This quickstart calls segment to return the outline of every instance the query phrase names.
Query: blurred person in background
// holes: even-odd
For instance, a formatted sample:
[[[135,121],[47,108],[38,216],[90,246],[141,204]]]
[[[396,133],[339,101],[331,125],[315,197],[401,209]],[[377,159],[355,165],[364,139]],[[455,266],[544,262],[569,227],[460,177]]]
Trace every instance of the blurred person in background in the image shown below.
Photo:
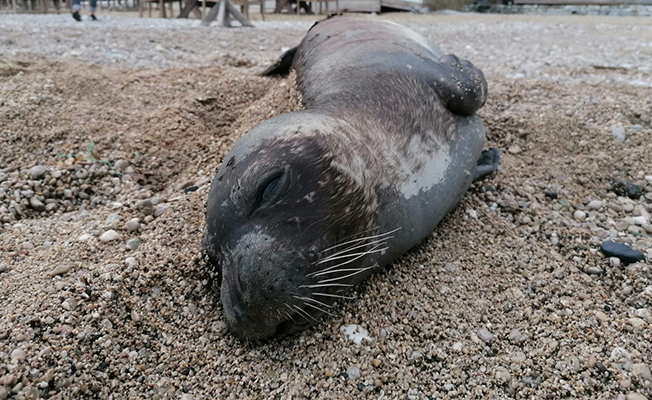
[[[80,12],[81,8],[81,0],[73,0],[73,8],[72,6],[73,11],[72,15],[75,20],[81,22],[82,20]],[[95,17],[95,13],[97,6],[97,0],[90,0],[90,18],[93,22],[98,20],[96,16]]]

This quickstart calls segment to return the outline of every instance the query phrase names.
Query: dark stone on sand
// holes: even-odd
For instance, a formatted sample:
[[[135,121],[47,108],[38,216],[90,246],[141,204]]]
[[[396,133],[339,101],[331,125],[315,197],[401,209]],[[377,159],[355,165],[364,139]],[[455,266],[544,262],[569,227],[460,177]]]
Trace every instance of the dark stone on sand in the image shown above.
[[[643,253],[632,248],[626,245],[610,241],[606,241],[601,244],[601,251],[606,255],[610,257],[616,257],[620,259],[623,263],[632,263],[644,260],[645,258]]]
[[[642,195],[642,191],[640,187],[624,179],[620,178],[616,178],[613,182],[611,190],[615,193],[620,196],[626,196],[633,199],[638,199]]]
[[[553,199],[557,199],[558,197],[558,193],[553,191],[545,191],[544,194],[547,198]]]
[[[184,189],[184,191],[185,193],[194,192],[200,188],[197,186],[191,186]]]

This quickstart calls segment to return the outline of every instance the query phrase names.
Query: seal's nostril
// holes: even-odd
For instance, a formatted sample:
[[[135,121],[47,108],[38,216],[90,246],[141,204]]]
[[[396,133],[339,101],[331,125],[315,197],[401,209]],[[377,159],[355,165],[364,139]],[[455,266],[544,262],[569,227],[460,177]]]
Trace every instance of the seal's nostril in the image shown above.
[[[232,311],[233,311],[235,317],[240,320],[244,320],[246,318],[245,307],[244,303],[245,299],[244,293],[242,289],[242,282],[239,274],[234,274],[229,277],[229,279],[226,279],[226,283],[228,286],[228,294]]]

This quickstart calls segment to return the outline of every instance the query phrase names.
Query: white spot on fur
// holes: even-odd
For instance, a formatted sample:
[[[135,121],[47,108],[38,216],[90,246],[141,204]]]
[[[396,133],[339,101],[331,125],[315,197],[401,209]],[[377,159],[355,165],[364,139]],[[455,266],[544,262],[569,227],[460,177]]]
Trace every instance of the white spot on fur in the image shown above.
[[[419,170],[413,171],[405,171],[409,177],[409,179],[404,180],[400,186],[400,190],[404,197],[408,199],[419,194],[423,190],[428,190],[437,184],[441,183],[445,178],[448,168],[451,163],[449,144],[434,134],[430,134],[428,139],[434,141],[438,149],[433,155],[427,154],[423,149],[425,145],[420,135],[413,135],[408,144],[408,158],[411,162],[406,167],[422,164]],[[426,147],[432,147],[431,143]]]
[[[311,192],[304,196],[304,199],[311,203],[314,201],[315,192]]]

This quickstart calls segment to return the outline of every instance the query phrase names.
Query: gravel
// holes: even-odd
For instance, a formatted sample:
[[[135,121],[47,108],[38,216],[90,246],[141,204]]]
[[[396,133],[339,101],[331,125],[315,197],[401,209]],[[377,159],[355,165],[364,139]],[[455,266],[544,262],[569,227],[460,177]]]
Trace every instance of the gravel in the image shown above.
[[[103,17],[99,24],[76,23],[67,15],[0,15],[0,310],[0,398],[310,398],[567,398],[652,399],[652,319],[652,239],[647,228],[652,210],[651,74],[650,70],[652,23],[650,19],[472,15],[417,15],[405,13],[388,16],[441,43],[443,50],[471,60],[483,70],[490,84],[490,97],[480,113],[488,129],[489,145],[503,151],[499,174],[473,186],[461,205],[418,247],[359,286],[318,325],[295,335],[258,344],[241,343],[226,331],[214,277],[200,251],[206,197],[212,175],[235,140],[259,121],[297,108],[292,81],[257,77],[283,49],[295,45],[312,22],[268,21],[253,29],[201,29],[196,21]],[[645,255],[633,263],[601,253],[601,245],[609,241]],[[624,128],[622,143],[611,134],[614,125]],[[99,239],[112,230],[120,238],[106,243]],[[45,211],[34,208],[31,198],[45,204]]]

